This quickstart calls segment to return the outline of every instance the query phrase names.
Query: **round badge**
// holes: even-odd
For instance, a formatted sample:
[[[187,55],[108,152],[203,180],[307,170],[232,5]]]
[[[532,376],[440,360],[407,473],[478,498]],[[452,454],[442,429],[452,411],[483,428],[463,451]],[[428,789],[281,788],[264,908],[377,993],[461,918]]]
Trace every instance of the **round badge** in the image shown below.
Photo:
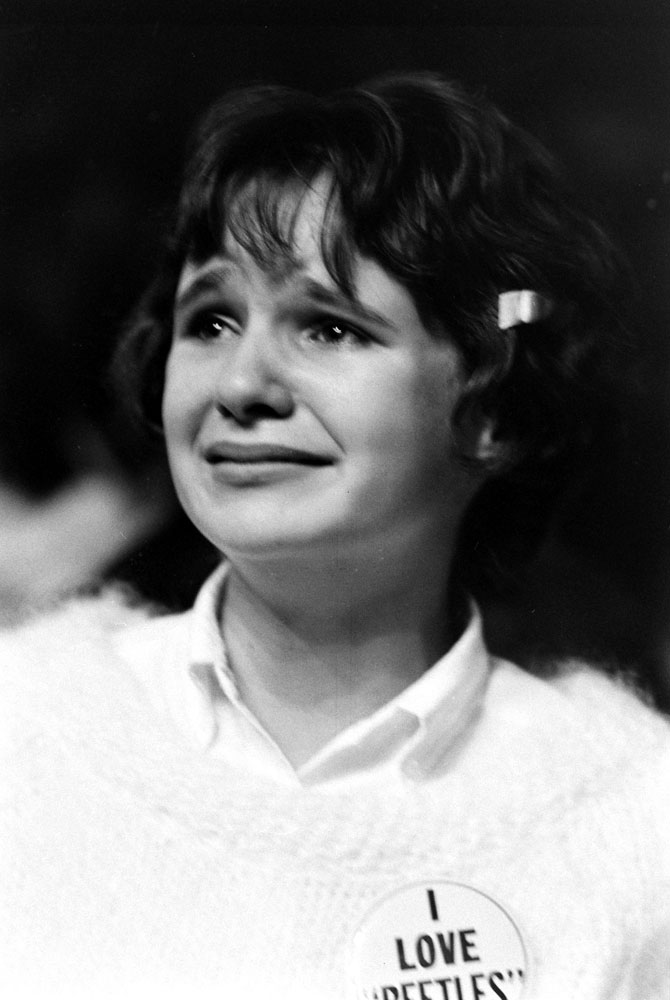
[[[483,892],[463,884],[442,881],[406,885],[380,900],[365,916],[353,938],[351,957],[351,983],[353,1000],[521,1000],[527,979],[527,955],[519,929],[502,906]]]

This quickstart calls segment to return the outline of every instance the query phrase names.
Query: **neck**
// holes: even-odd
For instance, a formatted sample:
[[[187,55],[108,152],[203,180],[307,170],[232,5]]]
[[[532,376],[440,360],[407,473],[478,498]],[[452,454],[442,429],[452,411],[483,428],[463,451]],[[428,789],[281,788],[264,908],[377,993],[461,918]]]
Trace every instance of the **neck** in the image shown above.
[[[391,561],[378,552],[354,563],[340,554],[330,560],[282,562],[230,562],[222,629],[242,698],[294,765],[303,763],[340,731],[379,708],[417,678],[448,649],[454,640],[448,613],[448,559],[432,561],[417,556]]]

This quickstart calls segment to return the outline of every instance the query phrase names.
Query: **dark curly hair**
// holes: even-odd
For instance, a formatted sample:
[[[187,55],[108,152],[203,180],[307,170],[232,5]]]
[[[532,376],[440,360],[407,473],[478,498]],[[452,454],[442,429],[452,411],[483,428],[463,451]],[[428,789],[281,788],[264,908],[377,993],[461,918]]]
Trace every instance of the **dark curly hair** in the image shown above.
[[[545,150],[483,98],[430,73],[385,77],[324,97],[275,86],[258,86],[232,92],[210,108],[194,136],[174,228],[160,269],[123,335],[116,360],[117,379],[143,421],[159,429],[164,370],[171,342],[173,305],[178,278],[187,259],[199,264],[220,251],[228,231],[264,267],[272,268],[293,255],[293,230],[302,192],[319,176],[332,182],[320,243],[324,262],[335,283],[351,294],[355,255],[372,258],[410,292],[425,323],[439,336],[448,335],[460,349],[467,381],[454,417],[456,434],[471,414],[493,420],[502,455],[486,471],[489,477],[468,511],[461,533],[459,565],[460,578],[475,592],[510,575],[537,543],[552,505],[587,453],[598,427],[610,421],[615,349],[621,341],[621,275],[616,253],[602,230],[571,203],[554,162]],[[539,321],[502,330],[498,327],[498,295],[513,289],[533,289],[554,303],[551,313]],[[463,461],[477,461],[469,455],[463,434]]]

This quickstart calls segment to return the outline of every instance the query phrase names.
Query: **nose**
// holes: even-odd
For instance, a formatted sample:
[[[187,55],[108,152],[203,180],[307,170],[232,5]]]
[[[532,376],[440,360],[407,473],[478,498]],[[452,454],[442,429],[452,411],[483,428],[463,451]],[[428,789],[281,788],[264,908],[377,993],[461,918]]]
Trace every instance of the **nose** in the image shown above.
[[[264,418],[284,418],[290,415],[294,407],[293,395],[287,381],[280,347],[269,324],[256,323],[245,328],[229,347],[221,361],[217,384],[217,408],[224,416],[231,417],[240,424],[249,424]]]

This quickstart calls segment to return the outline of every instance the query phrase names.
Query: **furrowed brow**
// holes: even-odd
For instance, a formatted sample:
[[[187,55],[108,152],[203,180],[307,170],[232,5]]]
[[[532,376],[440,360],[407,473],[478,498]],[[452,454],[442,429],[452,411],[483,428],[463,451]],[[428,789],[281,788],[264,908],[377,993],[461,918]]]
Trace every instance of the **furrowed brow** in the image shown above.
[[[175,299],[175,308],[181,310],[187,309],[192,303],[203,296],[221,291],[223,281],[225,277],[225,264],[215,270],[209,270],[197,275],[186,286],[182,291],[178,289]]]
[[[309,278],[303,281],[304,292],[316,303],[332,309],[345,311],[361,319],[388,327],[392,324],[388,318],[340,291],[328,287],[313,279]]]

